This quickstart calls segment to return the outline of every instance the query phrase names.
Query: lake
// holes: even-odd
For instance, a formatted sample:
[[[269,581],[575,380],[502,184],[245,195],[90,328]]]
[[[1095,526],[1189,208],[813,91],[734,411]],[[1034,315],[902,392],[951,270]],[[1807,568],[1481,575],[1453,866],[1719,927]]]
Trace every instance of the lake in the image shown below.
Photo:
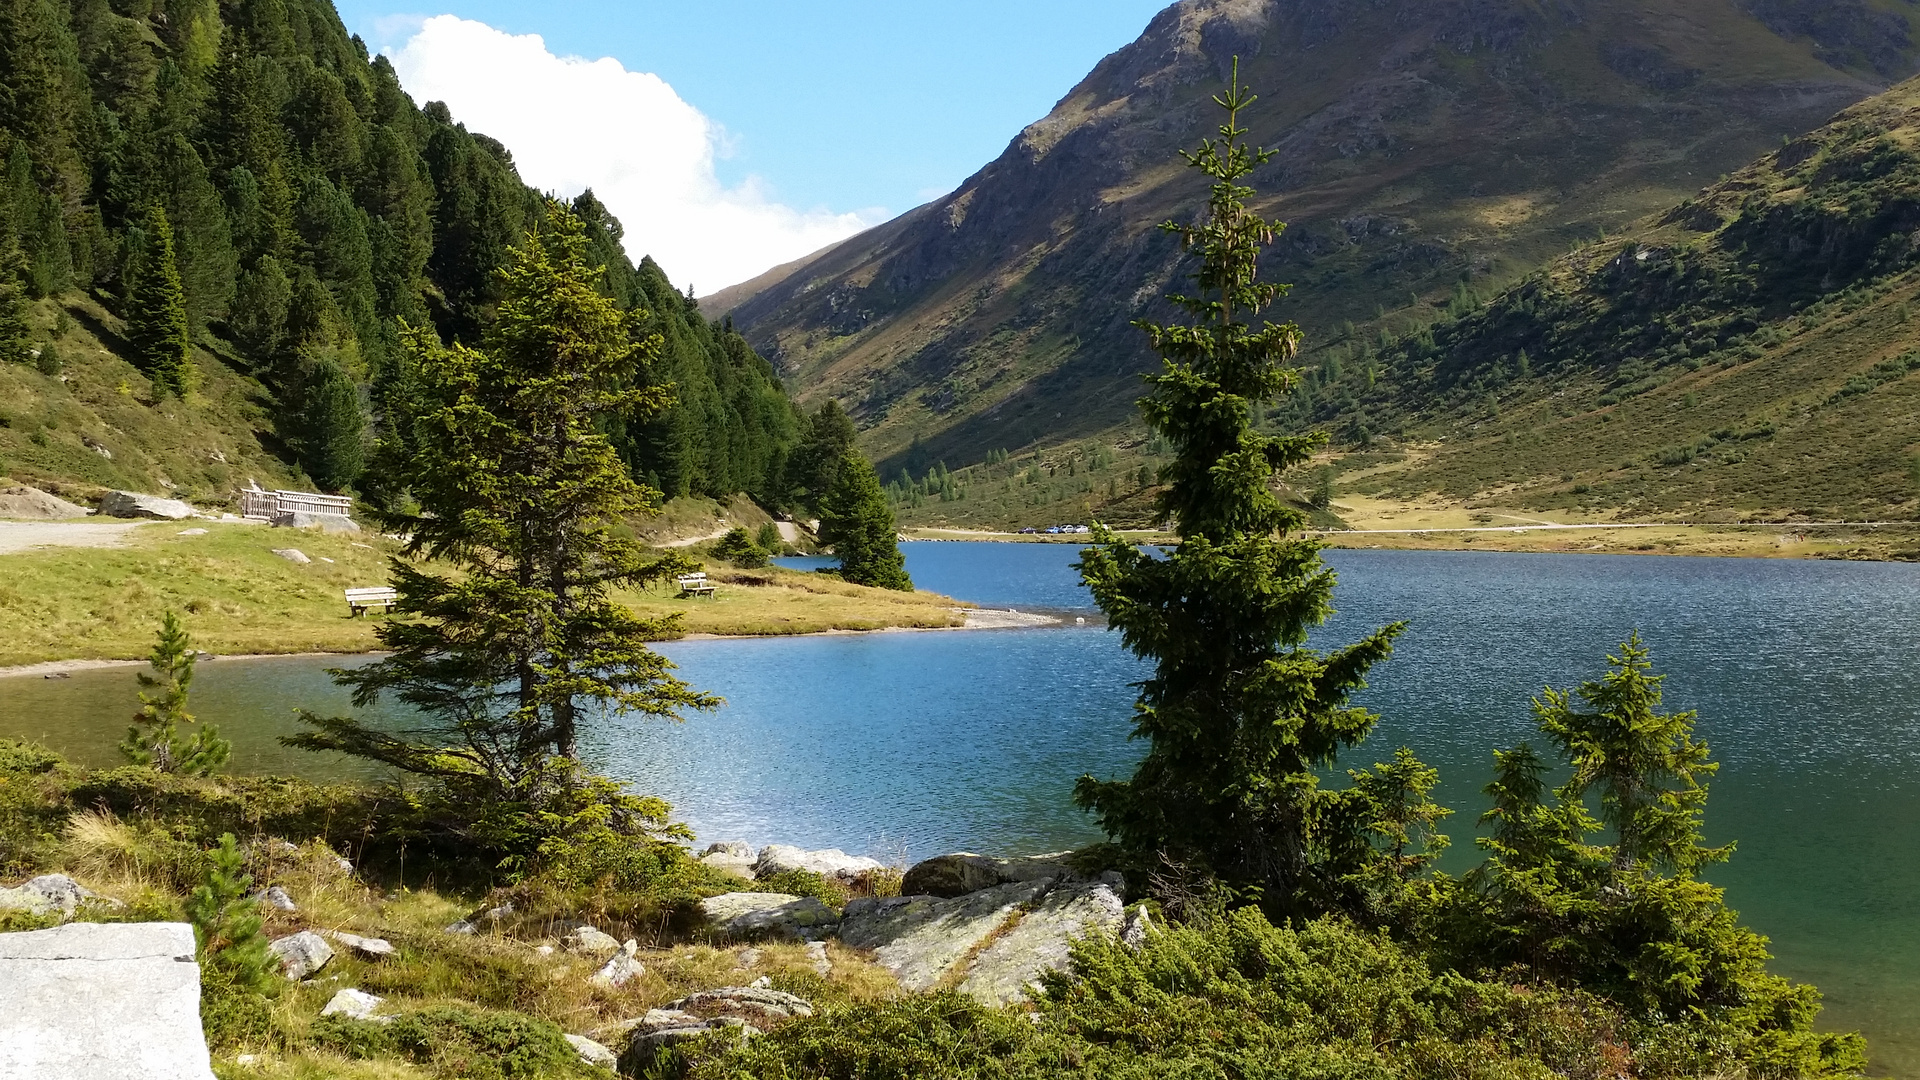
[[[1533,736],[1528,700],[1545,684],[1567,686],[1601,672],[1607,650],[1638,628],[1668,679],[1668,706],[1700,710],[1699,730],[1721,763],[1706,817],[1709,841],[1738,840],[1735,861],[1712,872],[1749,923],[1773,937],[1778,971],[1818,983],[1828,996],[1828,1023],[1869,1032],[1876,1074],[1920,1078],[1920,565],[1484,553],[1334,551],[1340,612],[1319,637],[1335,645],[1387,621],[1411,624],[1361,700],[1383,716],[1377,735],[1344,763],[1365,767],[1406,744],[1444,774],[1439,799],[1455,809],[1448,869],[1468,866],[1492,749]],[[727,697],[726,707],[677,725],[601,716],[584,740],[592,765],[670,800],[703,839],[795,842],[908,859],[957,848],[1008,854],[1060,849],[1098,836],[1068,798],[1077,774],[1124,775],[1140,749],[1126,739],[1137,664],[1103,628],[1062,626],[1058,629],[877,634],[673,643],[662,647],[688,680]],[[194,712],[223,726],[244,769],[363,776],[356,766],[281,750],[272,738],[292,728],[292,707],[347,708],[323,672],[336,658],[205,663],[194,684]],[[1091,606],[1071,569],[1074,545],[925,542],[904,545],[916,584],[990,606],[1083,611]],[[134,706],[130,669],[76,673],[70,680],[0,679],[0,734],[38,738],[82,762],[108,763]]]

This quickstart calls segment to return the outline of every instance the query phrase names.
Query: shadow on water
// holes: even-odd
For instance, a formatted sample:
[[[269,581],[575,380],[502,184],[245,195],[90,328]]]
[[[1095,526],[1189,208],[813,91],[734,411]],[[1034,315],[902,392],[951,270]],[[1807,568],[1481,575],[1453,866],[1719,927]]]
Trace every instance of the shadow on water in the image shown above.
[[[1721,768],[1708,808],[1709,840],[1738,840],[1736,859],[1712,874],[1747,921],[1772,937],[1778,971],[1818,983],[1828,997],[1827,1025],[1868,1031],[1877,1075],[1920,1076],[1920,773],[1920,565],[1479,553],[1335,551],[1341,611],[1318,637],[1334,645],[1391,620],[1411,625],[1361,700],[1383,717],[1375,737],[1342,764],[1361,768],[1407,744],[1442,771],[1456,871],[1478,858],[1472,840],[1493,751],[1533,735],[1528,701],[1543,685],[1570,686],[1603,670],[1605,653],[1636,627],[1652,647],[1673,708],[1695,708]],[[1133,689],[1144,670],[1107,632],[1069,625],[1060,630],[890,634],[668,643],[663,649],[692,683],[726,696],[726,707],[678,725],[602,716],[585,739],[592,765],[667,798],[704,839],[792,842],[908,858],[956,848],[1010,853],[1056,849],[1096,838],[1096,829],[1069,801],[1076,775],[1124,775],[1141,748],[1127,739]],[[195,682],[194,709],[233,737],[240,768],[336,777],[364,775],[349,763],[280,749],[273,737],[293,729],[292,708],[345,709],[346,697],[323,674],[336,658],[208,662]],[[1085,612],[1092,606],[1071,570],[1075,546],[916,542],[904,546],[917,585],[994,607]],[[131,670],[76,673],[70,680],[0,679],[0,734],[39,739],[84,763],[109,764],[134,706]]]

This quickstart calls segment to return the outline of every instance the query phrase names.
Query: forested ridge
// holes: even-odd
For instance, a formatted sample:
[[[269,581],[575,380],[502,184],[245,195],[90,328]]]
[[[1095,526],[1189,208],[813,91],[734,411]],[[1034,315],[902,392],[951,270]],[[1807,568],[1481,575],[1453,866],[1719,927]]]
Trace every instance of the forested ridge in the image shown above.
[[[392,421],[407,390],[399,343],[402,324],[432,327],[444,341],[477,342],[499,297],[496,272],[509,248],[542,225],[544,196],[522,182],[507,147],[458,123],[442,102],[415,106],[386,58],[370,55],[325,0],[7,0],[0,4],[0,160],[5,162],[0,228],[0,347],[12,361],[33,362],[48,353],[47,312],[64,325],[66,306],[96,301],[125,323],[118,340],[101,339],[148,378],[147,406],[187,399],[215,363],[259,383],[258,401],[270,422],[260,442],[321,487],[383,494],[392,451],[407,449]],[[661,335],[662,346],[636,379],[675,387],[675,405],[644,423],[608,420],[629,468],[670,495],[742,492],[778,503],[797,417],[773,371],[731,328],[708,323],[650,259],[635,266],[621,246],[620,225],[589,192],[572,201],[606,270],[602,288],[623,308],[648,311],[633,333]],[[71,480],[39,431],[9,456],[30,474]],[[176,423],[211,422],[184,408]],[[50,380],[60,372],[50,357],[39,365]]]

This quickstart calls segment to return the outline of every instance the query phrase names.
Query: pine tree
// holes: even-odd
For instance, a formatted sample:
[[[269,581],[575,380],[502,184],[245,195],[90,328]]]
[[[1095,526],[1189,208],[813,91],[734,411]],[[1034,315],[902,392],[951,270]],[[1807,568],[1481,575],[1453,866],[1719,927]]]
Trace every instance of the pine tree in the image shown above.
[[[354,485],[366,465],[366,427],[357,385],[333,358],[327,357],[320,360],[306,377],[303,395],[302,419],[307,429],[303,442],[303,455],[308,473],[326,491],[340,491]]]
[[[621,526],[626,518],[655,511],[658,493],[635,484],[597,424],[612,414],[660,410],[667,400],[659,389],[626,389],[645,353],[660,347],[656,338],[631,341],[629,319],[600,291],[601,269],[586,261],[582,226],[555,203],[540,234],[528,237],[500,278],[501,302],[481,349],[442,345],[431,330],[409,328],[405,340],[413,414],[398,421],[411,429],[415,450],[398,477],[418,503],[418,512],[380,512],[383,527],[412,537],[392,568],[403,608],[419,618],[384,623],[378,634],[393,654],[378,663],[334,674],[364,704],[389,693],[423,711],[421,729],[398,736],[346,718],[303,717],[313,730],[287,740],[291,746],[350,753],[435,778],[485,804],[533,799],[575,782],[579,713],[593,705],[664,717],[718,703],[671,676],[672,664],[643,644],[676,634],[678,618],[642,619],[612,599],[612,592],[692,570],[684,555],[651,557]],[[422,557],[451,565],[458,573],[437,572],[413,561]]]
[[[151,673],[142,672],[137,675],[142,706],[119,749],[130,760],[165,773],[206,776],[228,760],[232,747],[212,726],[203,726],[183,742],[180,729],[196,722],[186,708],[197,656],[176,612],[167,611],[149,659]]]
[[[893,513],[872,464],[854,448],[845,451],[838,466],[836,478],[820,503],[820,540],[832,548],[839,561],[839,576],[852,583],[900,591],[912,591],[913,585],[904,568],[904,559],[898,547],[898,530]]]
[[[1238,115],[1254,100],[1235,80],[1217,101],[1227,114],[1219,135],[1184,157],[1212,181],[1209,207],[1200,225],[1163,224],[1202,256],[1195,295],[1170,298],[1194,319],[1186,325],[1139,324],[1165,360],[1140,408],[1150,428],[1173,450],[1157,505],[1181,540],[1169,556],[1158,557],[1100,527],[1078,567],[1127,649],[1154,664],[1135,707],[1134,728],[1150,749],[1128,782],[1081,778],[1075,797],[1144,868],[1171,862],[1215,878],[1283,915],[1327,907],[1344,870],[1329,865],[1329,853],[1346,845],[1324,831],[1338,823],[1339,798],[1319,789],[1319,772],[1368,734],[1377,718],[1347,701],[1372,665],[1389,655],[1398,624],[1327,655],[1304,647],[1309,631],[1329,616],[1334,576],[1318,559],[1318,543],[1288,535],[1305,522],[1272,491],[1275,474],[1308,460],[1325,436],[1266,437],[1253,430],[1255,409],[1294,385],[1286,364],[1296,356],[1301,334],[1294,324],[1247,323],[1286,290],[1257,280],[1258,253],[1284,226],[1251,214],[1241,180],[1275,153],[1247,147]]]
[[[257,901],[250,898],[253,881],[245,870],[245,859],[232,833],[222,833],[218,846],[208,852],[209,867],[204,881],[189,896],[184,909],[194,929],[203,976],[223,991],[261,991],[272,985],[271,976],[275,966]]]
[[[25,258],[4,222],[0,220],[0,361],[25,362],[32,359],[32,330],[30,322],[26,280],[29,271]]]
[[[125,320],[126,334],[137,363],[153,382],[155,398],[186,395],[196,376],[189,352],[188,322],[181,281],[176,264],[172,230],[164,209],[157,204],[149,205],[129,269]]]
[[[836,481],[841,463],[852,448],[857,434],[853,422],[831,397],[805,420],[803,436],[788,458],[788,485],[792,497],[803,505],[819,509],[825,497]]]

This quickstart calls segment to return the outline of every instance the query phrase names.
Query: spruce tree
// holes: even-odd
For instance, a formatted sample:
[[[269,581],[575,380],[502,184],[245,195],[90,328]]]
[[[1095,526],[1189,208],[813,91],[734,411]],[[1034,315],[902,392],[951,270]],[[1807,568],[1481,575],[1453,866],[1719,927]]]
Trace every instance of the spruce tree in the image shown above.
[[[303,455],[308,473],[325,491],[341,491],[355,484],[365,466],[366,452],[366,427],[357,386],[333,357],[323,357],[305,378],[302,414],[307,430],[303,442]]]
[[[32,330],[30,322],[26,280],[29,271],[26,260],[10,231],[4,229],[4,221],[0,221],[0,361],[25,362],[32,359]]]
[[[904,559],[897,545],[898,532],[894,514],[872,464],[856,450],[849,448],[842,455],[833,484],[820,502],[820,541],[832,548],[839,561],[839,576],[852,583],[900,591],[912,591],[913,585],[904,568]]]
[[[155,398],[186,395],[196,376],[189,354],[188,322],[182,285],[176,262],[172,230],[164,209],[156,203],[148,206],[129,268],[125,319],[127,339],[133,350],[135,362],[152,380]]]
[[[313,730],[286,740],[291,746],[345,752],[439,779],[451,789],[486,804],[535,800],[576,783],[579,716],[591,706],[664,717],[718,703],[671,676],[672,664],[644,644],[677,634],[677,617],[641,619],[611,594],[695,568],[684,555],[650,556],[623,526],[624,519],[656,511],[658,494],[634,482],[599,426],[611,414],[658,411],[667,401],[659,389],[630,389],[637,366],[660,345],[657,338],[632,339],[632,322],[601,291],[601,269],[585,259],[582,227],[555,203],[540,234],[528,236],[500,277],[501,302],[481,348],[443,345],[433,331],[410,327],[404,337],[411,415],[395,421],[409,428],[415,453],[399,464],[396,478],[418,503],[417,511],[375,511],[383,528],[411,537],[392,569],[402,608],[418,617],[384,623],[378,633],[391,655],[375,664],[334,673],[362,705],[390,694],[421,711],[418,727],[398,734],[345,718],[303,717]]]
[[[206,776],[228,760],[232,747],[211,725],[204,725],[183,741],[180,729],[197,721],[186,709],[197,656],[176,612],[167,611],[149,659],[150,672],[137,673],[142,706],[119,749],[130,760],[165,773]]]
[[[1329,856],[1348,845],[1323,831],[1352,818],[1339,794],[1321,791],[1319,772],[1368,734],[1377,718],[1348,702],[1371,666],[1389,655],[1400,625],[1389,626],[1346,648],[1324,653],[1304,647],[1309,631],[1330,615],[1334,574],[1320,562],[1318,543],[1292,535],[1305,521],[1273,491],[1276,474],[1308,460],[1324,435],[1262,436],[1252,427],[1257,408],[1290,389],[1301,333],[1295,325],[1249,322],[1287,290],[1258,279],[1259,251],[1285,227],[1251,213],[1242,179],[1275,154],[1247,146],[1238,117],[1254,99],[1234,80],[1216,101],[1227,115],[1218,135],[1184,158],[1212,181],[1208,209],[1199,224],[1163,224],[1201,257],[1194,294],[1169,297],[1193,319],[1185,324],[1138,323],[1164,360],[1140,406],[1147,424],[1172,450],[1157,505],[1180,539],[1169,555],[1151,554],[1099,527],[1078,568],[1127,649],[1154,665],[1135,706],[1134,729],[1150,748],[1129,781],[1080,778],[1075,797],[1146,871],[1168,862],[1213,878],[1283,915],[1325,908],[1351,870]]]

